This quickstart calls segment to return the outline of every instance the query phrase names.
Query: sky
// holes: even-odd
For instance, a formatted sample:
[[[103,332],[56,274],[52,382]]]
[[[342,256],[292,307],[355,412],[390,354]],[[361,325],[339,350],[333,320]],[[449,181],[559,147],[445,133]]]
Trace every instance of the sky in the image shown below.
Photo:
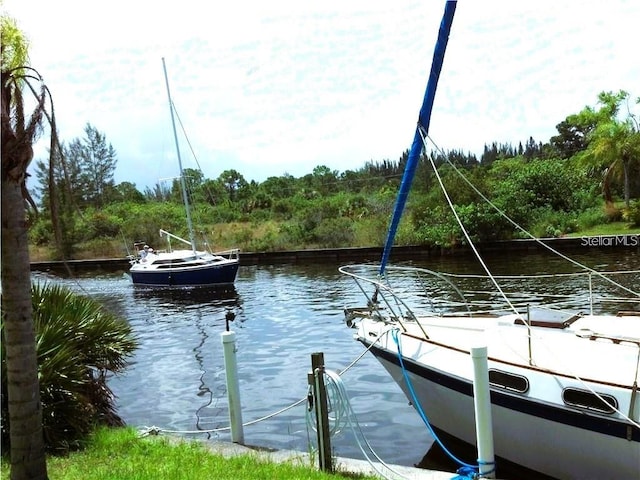
[[[149,0],[98,2],[71,0],[4,0],[2,10],[14,18],[30,42],[30,59],[52,93],[59,134],[66,143],[83,136],[87,122],[102,132],[117,154],[116,184],[128,180],[142,190],[179,174],[162,63],[166,62],[172,98],[188,141],[180,134],[180,150],[184,167],[202,169],[205,178],[217,178],[224,170],[235,169],[248,181],[283,175],[304,176],[321,164],[339,172],[361,168],[369,161],[396,160],[411,146],[445,2],[440,0],[325,0],[318,2],[291,0],[219,2]],[[506,0],[459,0],[434,103],[429,133],[437,147],[481,154],[485,143],[525,143],[530,136],[544,142],[557,133],[555,126],[570,115],[596,103],[599,92],[627,90],[633,99],[639,96],[640,61],[636,50],[640,3],[635,0],[540,0],[533,2]],[[46,157],[46,141],[36,147],[36,160]]]

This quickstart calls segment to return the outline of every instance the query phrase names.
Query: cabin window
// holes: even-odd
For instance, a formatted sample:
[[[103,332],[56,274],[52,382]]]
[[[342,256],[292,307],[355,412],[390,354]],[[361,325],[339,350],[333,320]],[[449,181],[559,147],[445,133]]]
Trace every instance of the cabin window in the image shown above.
[[[179,264],[184,263],[189,259],[169,259],[165,260],[158,260],[153,264],[160,265],[166,265],[170,266],[173,264]]]
[[[575,407],[587,409],[609,414],[614,413],[618,407],[618,403],[614,396],[606,394],[598,393],[599,397],[590,391],[573,388],[565,388],[562,393],[563,401],[568,405]]]
[[[528,391],[529,387],[529,383],[526,377],[520,375],[493,369],[489,369],[489,381],[491,385],[519,393],[524,393]]]

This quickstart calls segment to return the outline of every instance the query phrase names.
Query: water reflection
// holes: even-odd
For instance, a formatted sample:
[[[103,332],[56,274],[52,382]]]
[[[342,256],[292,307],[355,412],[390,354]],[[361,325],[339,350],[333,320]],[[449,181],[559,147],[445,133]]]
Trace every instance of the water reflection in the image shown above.
[[[203,305],[221,305],[237,307],[241,305],[241,298],[235,286],[215,287],[189,287],[177,288],[155,287],[132,285],[133,295],[137,301],[152,302],[159,302],[164,305],[195,307],[199,308]]]

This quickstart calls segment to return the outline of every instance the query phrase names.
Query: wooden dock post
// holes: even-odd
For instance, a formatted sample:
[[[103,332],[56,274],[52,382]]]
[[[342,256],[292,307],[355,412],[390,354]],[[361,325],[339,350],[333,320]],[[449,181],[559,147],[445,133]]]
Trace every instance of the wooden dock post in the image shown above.
[[[313,407],[315,411],[319,461],[319,470],[333,473],[333,466],[332,462],[330,433],[328,417],[328,405],[324,377],[325,369],[323,352],[312,353],[311,360],[312,370],[308,377],[309,384],[312,386],[314,403],[313,401]]]

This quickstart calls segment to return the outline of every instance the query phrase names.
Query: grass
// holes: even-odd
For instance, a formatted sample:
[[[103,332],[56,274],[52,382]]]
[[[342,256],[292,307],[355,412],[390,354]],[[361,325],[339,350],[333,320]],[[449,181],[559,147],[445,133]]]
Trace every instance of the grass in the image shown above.
[[[343,472],[332,474],[319,471],[312,465],[305,466],[289,463],[272,463],[251,454],[228,457],[213,453],[207,449],[201,442],[188,440],[175,442],[165,437],[140,437],[133,428],[120,428],[114,429],[100,428],[92,436],[85,450],[73,453],[63,457],[51,456],[47,458],[48,475],[51,480],[190,480],[209,479],[228,480],[280,479],[284,480],[303,479],[311,480],[374,479],[373,477]],[[9,460],[3,456],[0,471],[0,480],[9,480]]]
[[[575,233],[568,234],[567,236],[573,237],[592,236],[603,236],[629,234],[640,234],[640,227],[630,227],[628,222],[617,221],[619,222],[613,222],[597,225],[580,231]]]

